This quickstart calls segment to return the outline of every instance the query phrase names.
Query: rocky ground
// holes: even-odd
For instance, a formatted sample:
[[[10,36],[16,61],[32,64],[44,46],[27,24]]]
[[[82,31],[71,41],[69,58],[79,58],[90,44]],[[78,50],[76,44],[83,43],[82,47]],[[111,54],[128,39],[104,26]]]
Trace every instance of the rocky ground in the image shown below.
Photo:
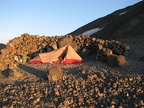
[[[47,68],[55,64],[48,64],[50,65],[44,64],[20,64],[15,70],[19,72],[23,76],[16,78],[8,76],[8,70],[1,72],[0,77],[0,107],[5,108],[20,108],[18,107],[27,108],[53,108],[57,107],[62,108],[84,107],[93,108],[97,107],[104,108],[143,108],[144,106],[144,66],[144,62],[142,59],[144,56],[144,39],[130,39],[128,40],[120,40],[130,46],[133,53],[130,55],[126,56],[127,63],[122,67],[109,67],[106,63],[93,60],[94,61],[86,61],[82,63],[67,65],[62,65],[64,64],[59,65],[63,70],[64,75],[62,80],[57,81],[56,83],[48,81],[47,76]]]

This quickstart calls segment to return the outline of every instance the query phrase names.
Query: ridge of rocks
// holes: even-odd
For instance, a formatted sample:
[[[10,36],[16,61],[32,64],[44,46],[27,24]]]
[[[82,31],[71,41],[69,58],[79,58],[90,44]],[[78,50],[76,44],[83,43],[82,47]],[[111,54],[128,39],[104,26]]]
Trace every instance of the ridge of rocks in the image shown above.
[[[6,48],[1,49],[0,52],[0,71],[2,71],[8,68],[16,67],[19,63],[15,58],[24,55],[31,55],[31,59],[32,58],[36,55],[35,54],[39,53],[40,50],[45,48],[47,47],[52,48],[51,50],[59,48],[59,46],[61,46],[65,44],[70,43],[82,58],[85,59],[89,57],[92,59],[99,58],[101,55],[103,59],[103,57],[108,56],[107,51],[108,50],[110,50],[112,54],[121,55],[126,55],[130,54],[130,47],[127,45],[115,40],[104,40],[99,38],[91,37],[87,35],[75,36],[68,35],[64,36],[60,36],[50,37],[46,36],[32,35],[26,33],[24,34],[23,34],[19,37],[17,37],[11,40],[6,44]],[[64,39],[66,40],[63,39],[66,38],[68,39]],[[60,40],[65,40],[63,41]],[[95,56],[92,56],[93,55]]]

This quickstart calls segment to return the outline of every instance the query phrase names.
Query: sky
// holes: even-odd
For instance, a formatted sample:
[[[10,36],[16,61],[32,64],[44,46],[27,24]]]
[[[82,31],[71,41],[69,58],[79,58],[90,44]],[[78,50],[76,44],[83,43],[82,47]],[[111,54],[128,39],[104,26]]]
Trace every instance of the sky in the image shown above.
[[[24,33],[28,33],[32,35],[49,36],[57,36],[55,35],[61,36],[69,33],[86,24],[101,17],[105,16],[119,9],[121,9],[134,4],[143,0],[0,0],[0,43],[8,43],[8,41],[14,38],[19,36]]]

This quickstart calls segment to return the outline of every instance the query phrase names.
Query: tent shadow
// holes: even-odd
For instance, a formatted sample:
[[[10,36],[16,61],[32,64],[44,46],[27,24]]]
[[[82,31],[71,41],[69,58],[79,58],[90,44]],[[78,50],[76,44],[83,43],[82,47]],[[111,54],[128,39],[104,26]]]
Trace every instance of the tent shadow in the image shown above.
[[[47,77],[47,72],[42,70],[37,69],[23,64],[19,64],[18,67],[23,70],[27,72],[36,76],[36,77],[43,78],[45,80],[49,79]]]

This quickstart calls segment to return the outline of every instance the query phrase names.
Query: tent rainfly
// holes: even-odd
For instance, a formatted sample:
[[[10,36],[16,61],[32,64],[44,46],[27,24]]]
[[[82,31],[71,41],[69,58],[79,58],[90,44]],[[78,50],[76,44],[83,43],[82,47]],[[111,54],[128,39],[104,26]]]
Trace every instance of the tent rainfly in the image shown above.
[[[42,53],[41,53],[37,56],[28,62],[30,64],[47,64],[51,63],[58,64],[70,64],[83,62],[82,58],[79,56],[71,46],[72,45],[68,44],[64,46],[59,49],[51,51],[52,52]]]

